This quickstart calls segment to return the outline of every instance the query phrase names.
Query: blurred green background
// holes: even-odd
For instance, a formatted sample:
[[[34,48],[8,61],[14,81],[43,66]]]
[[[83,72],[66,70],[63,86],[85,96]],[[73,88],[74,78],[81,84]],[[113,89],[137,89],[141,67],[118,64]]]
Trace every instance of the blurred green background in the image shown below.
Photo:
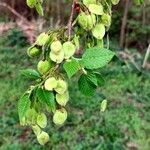
[[[120,59],[113,60],[107,67],[100,70],[104,76],[106,81],[105,85],[101,88],[98,89],[96,95],[91,98],[83,96],[78,90],[77,79],[74,77],[70,84],[69,90],[71,98],[67,106],[68,114],[68,118],[64,126],[58,127],[53,124],[49,114],[49,118],[47,130],[50,136],[50,142],[43,147],[39,145],[34,134],[29,127],[20,127],[19,122],[16,105],[19,98],[31,81],[27,81],[21,77],[19,70],[29,67],[36,68],[36,64],[37,60],[33,60],[27,57],[26,51],[29,44],[35,36],[30,37],[23,28],[23,23],[6,7],[0,6],[1,13],[0,18],[0,150],[150,150],[150,59],[148,59],[145,68],[141,68],[148,45],[150,36],[150,7],[149,0],[146,1],[144,6],[138,6],[129,1],[128,12],[125,29],[123,44],[120,45],[120,36],[122,20],[124,13],[125,6],[127,2],[126,0],[122,0],[119,4],[113,8],[113,22],[109,33],[110,37],[110,48],[114,50]],[[46,14],[44,19],[38,17],[35,11],[28,9],[23,0],[2,0],[8,5],[22,16],[26,18],[30,23],[34,23],[33,34],[47,29],[48,28],[55,28],[67,22],[70,6],[69,1],[59,0],[53,1],[47,0],[45,3]],[[108,99],[108,105],[107,109],[104,113],[100,112],[100,105],[103,99]]]

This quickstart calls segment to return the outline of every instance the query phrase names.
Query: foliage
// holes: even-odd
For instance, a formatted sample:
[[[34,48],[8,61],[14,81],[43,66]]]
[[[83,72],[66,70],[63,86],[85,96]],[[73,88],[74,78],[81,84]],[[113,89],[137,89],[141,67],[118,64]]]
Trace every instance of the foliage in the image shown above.
[[[26,46],[30,43],[27,42],[27,39],[23,33],[18,29],[12,29],[14,30],[10,30],[10,32],[8,33],[7,40],[8,38],[9,42],[7,42],[8,46],[15,46],[17,42],[17,46],[22,47]]]
[[[72,8],[67,26],[56,29],[52,29],[47,32],[43,32],[37,37],[35,42],[27,49],[27,53],[30,58],[38,58],[42,59],[38,63],[37,68],[38,72],[32,69],[25,69],[21,71],[22,75],[29,79],[34,81],[25,92],[18,102],[18,111],[21,125],[29,125],[35,130],[40,131],[38,135],[36,131],[35,133],[40,144],[43,145],[48,142],[49,137],[45,131],[38,126],[38,115],[43,114],[46,118],[46,111],[53,113],[53,122],[59,126],[63,124],[67,118],[67,112],[64,108],[69,99],[68,85],[65,72],[61,70],[63,69],[65,70],[69,79],[74,75],[80,75],[78,82],[80,92],[87,96],[94,96],[96,90],[99,86],[103,85],[103,80],[98,72],[97,74],[95,70],[104,67],[109,63],[115,54],[114,52],[103,47],[103,39],[107,30],[109,29],[111,22],[111,11],[112,5],[118,4],[119,0],[113,0],[108,2],[104,1],[94,1],[96,0],[88,1],[84,0],[78,2],[73,0],[72,4]],[[35,8],[38,13],[42,16],[44,15],[42,6],[43,2],[42,0],[27,0],[26,3],[31,8]],[[75,53],[82,45],[84,50],[82,56],[76,57]],[[85,41],[88,41],[88,44],[80,45],[81,41],[84,36],[85,30],[88,36],[89,37],[85,37]],[[76,18],[74,18],[74,12],[76,12]],[[46,124],[41,121],[40,124]],[[82,33],[78,32],[82,29]],[[75,23],[73,28],[73,22]]]
[[[103,43],[103,39],[106,33],[110,26],[111,22],[111,8],[112,4],[116,5],[120,1],[114,0],[108,2],[104,1],[95,1],[93,0],[92,3],[88,1],[84,1],[79,3],[75,3],[75,7],[74,8],[77,12],[75,22],[72,19],[73,16],[71,16],[67,27],[63,27],[55,30],[50,30],[46,32],[41,33],[37,38],[35,42],[32,46],[28,48],[27,53],[30,58],[41,58],[37,66],[37,71],[33,69],[23,69],[21,72],[27,79],[32,80],[30,85],[18,102],[18,111],[21,125],[30,125],[34,132],[37,137],[38,142],[42,145],[46,144],[49,139],[49,135],[44,131],[47,124],[47,119],[46,115],[48,116],[47,112],[52,112],[53,117],[53,121],[56,125],[60,126],[66,121],[67,117],[67,112],[64,108],[68,100],[69,95],[68,88],[68,81],[66,78],[66,73],[70,80],[74,75],[79,75],[78,83],[79,89],[84,95],[89,96],[95,96],[95,94],[99,88],[98,87],[104,85],[104,80],[99,72],[102,67],[106,67],[111,60],[115,54],[110,50],[106,49]],[[98,122],[105,125],[104,120],[110,119],[109,127],[112,125],[113,130],[109,135],[110,139],[106,140],[106,145],[101,141],[102,145],[93,145],[94,142],[92,141],[91,145],[83,144],[84,148],[106,149],[110,148],[117,149],[124,149],[129,146],[121,145],[126,141],[121,141],[120,144],[117,140],[118,137],[122,139],[122,132],[116,134],[117,131],[115,125],[113,126],[113,122],[107,115],[105,119]],[[42,5],[43,1],[39,0],[27,0],[28,6],[32,8],[35,7],[38,13],[43,17],[43,12]],[[86,44],[82,45],[84,50],[82,57],[77,57],[75,54],[77,48],[80,48],[81,41],[84,36],[85,38]],[[100,106],[102,113],[106,108],[107,100],[103,100]],[[104,129],[100,131],[101,135],[105,134],[108,130]],[[135,112],[134,116],[137,116],[137,123],[141,121],[138,116]],[[112,141],[118,142],[116,145],[111,145]],[[76,26],[72,30],[72,23]],[[126,113],[125,109],[125,113],[121,111],[122,115]],[[76,149],[83,148],[77,146]],[[140,130],[141,126],[136,127]],[[40,130],[36,133],[35,130]],[[89,99],[90,103],[93,101]],[[79,37],[75,40],[75,37]],[[115,113],[115,111],[111,111]],[[69,114],[68,119],[69,121]]]
[[[69,88],[71,98],[68,104],[69,113],[65,126],[57,127],[52,124],[52,120],[48,119],[48,125],[46,129],[50,136],[50,141],[44,148],[45,150],[53,149],[54,150],[59,150],[63,148],[65,150],[76,150],[83,149],[106,150],[111,149],[115,150],[119,149],[132,149],[135,144],[135,149],[149,150],[149,141],[150,137],[149,135],[150,129],[149,124],[150,112],[149,114],[150,107],[149,98],[150,92],[149,73],[138,75],[133,68],[128,68],[128,66],[123,66],[118,62],[108,65],[106,69],[101,69],[101,71],[105,77],[106,82],[103,88],[98,88],[96,95],[91,98],[80,94],[78,90],[77,79],[75,76]],[[0,39],[0,43],[3,43],[3,47],[0,45],[0,52],[1,66],[0,77],[1,75],[0,84],[1,91],[0,98],[0,128],[1,126],[0,135],[1,135],[0,142],[0,150],[10,150],[8,149],[21,150],[28,149],[39,150],[44,149],[39,145],[35,137],[35,136],[28,126],[23,128],[19,126],[19,121],[17,116],[16,103],[18,99],[22,94],[25,88],[29,83],[21,78],[19,73],[19,69],[25,66],[27,67],[35,64],[32,60],[25,57],[25,48],[7,47],[7,40],[4,44]],[[107,109],[104,113],[100,112],[100,106],[103,99],[105,99],[104,93],[107,97],[108,103]],[[52,117],[47,112],[48,118]]]

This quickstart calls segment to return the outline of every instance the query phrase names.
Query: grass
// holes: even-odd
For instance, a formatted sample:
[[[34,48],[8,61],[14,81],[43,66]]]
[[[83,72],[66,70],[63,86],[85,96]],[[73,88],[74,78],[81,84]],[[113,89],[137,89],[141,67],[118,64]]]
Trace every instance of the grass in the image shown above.
[[[149,100],[150,94],[150,88],[149,75],[145,73],[140,75],[135,71],[119,64],[115,61],[102,70],[106,80],[106,84],[102,88],[98,89],[96,95],[91,98],[83,96],[78,90],[76,77],[74,78],[69,88],[71,97],[67,108],[69,116],[66,123],[62,127],[58,127],[53,124],[50,115],[49,118],[47,130],[50,136],[50,141],[44,148],[37,143],[36,138],[29,127],[20,127],[16,107],[17,101],[30,82],[23,79],[19,74],[19,70],[23,68],[35,66],[35,60],[34,62],[26,57],[26,48],[19,45],[10,46],[7,42],[8,38],[0,39],[0,59],[1,63],[0,72],[0,90],[1,88],[0,97],[0,150],[51,150],[123,150],[150,150],[150,104]],[[100,103],[106,97],[108,101],[108,109],[103,113],[100,112]]]

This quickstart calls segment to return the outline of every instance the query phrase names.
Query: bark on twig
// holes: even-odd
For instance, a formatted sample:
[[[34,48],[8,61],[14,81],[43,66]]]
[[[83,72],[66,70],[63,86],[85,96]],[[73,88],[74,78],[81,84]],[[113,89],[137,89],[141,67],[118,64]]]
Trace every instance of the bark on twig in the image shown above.
[[[68,41],[70,41],[71,37],[72,27],[72,23],[73,19],[74,11],[76,0],[73,0],[72,5],[71,12],[68,23]]]
[[[29,22],[26,18],[21,15],[13,8],[6,3],[4,2],[0,2],[0,6],[3,7],[7,8],[7,9],[15,15],[18,19],[16,19],[16,22],[19,27],[25,35],[30,43],[33,43],[35,39],[35,26],[33,22]]]
[[[4,7],[8,9],[10,11],[16,16],[20,19],[24,21],[25,22],[29,22],[26,20],[27,19],[22,16],[14,9],[6,3],[4,2],[0,2],[0,6]]]

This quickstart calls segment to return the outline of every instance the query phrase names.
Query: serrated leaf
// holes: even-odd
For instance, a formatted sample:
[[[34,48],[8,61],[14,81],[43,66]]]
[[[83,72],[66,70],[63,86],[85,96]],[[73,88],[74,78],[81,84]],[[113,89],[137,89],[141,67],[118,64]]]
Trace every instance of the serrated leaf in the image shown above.
[[[101,104],[101,109],[100,107],[102,113],[103,112],[106,110],[107,106],[107,100],[103,100]]]
[[[78,60],[74,59],[71,59],[71,60],[64,63],[63,67],[65,70],[69,78],[70,78],[79,71],[80,68]]]
[[[41,103],[46,103],[47,105],[51,110],[51,111],[55,111],[56,107],[55,109],[56,106],[55,105],[54,95],[53,92],[48,91],[41,88],[38,88],[36,91],[36,95],[38,99]]]
[[[40,78],[40,75],[36,70],[32,69],[26,69],[19,71],[22,73],[20,74],[29,79],[36,79]]]
[[[30,95],[26,94],[24,95],[19,99],[18,104],[18,112],[20,120],[24,117],[29,108],[30,108],[31,102],[29,98],[29,96]]]
[[[94,73],[97,79],[97,82],[98,86],[103,86],[105,83],[105,81],[101,74],[97,72]]]
[[[92,72],[88,72],[87,77],[89,82],[90,82],[96,86],[98,86],[97,78],[95,74]]]
[[[88,76],[84,74],[82,74],[79,79],[78,82],[78,84],[80,92],[86,96],[93,96],[95,92],[96,88],[96,86],[90,82],[89,81]]]
[[[94,48],[87,49],[83,55],[81,62],[81,65],[84,65],[82,66],[88,69],[96,69],[106,66],[111,60],[115,54],[115,53],[107,49],[103,48],[98,48],[94,47]]]

